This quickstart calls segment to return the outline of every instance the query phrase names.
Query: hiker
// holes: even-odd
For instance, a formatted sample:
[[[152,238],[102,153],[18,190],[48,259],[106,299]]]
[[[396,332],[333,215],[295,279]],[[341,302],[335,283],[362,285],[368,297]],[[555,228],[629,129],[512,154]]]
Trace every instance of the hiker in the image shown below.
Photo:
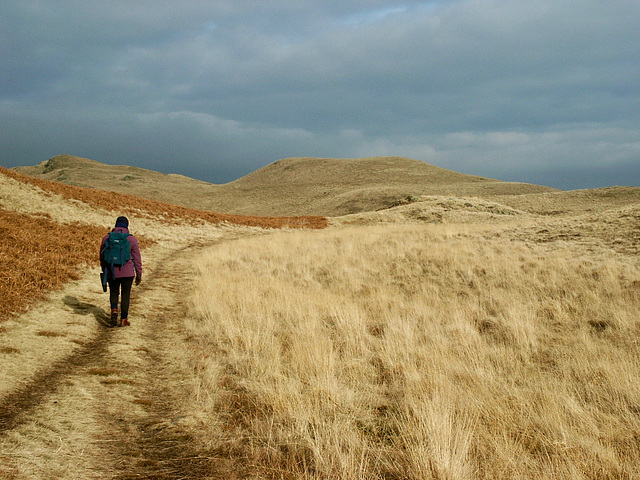
[[[134,279],[137,286],[142,282],[142,261],[138,241],[128,230],[129,222],[125,216],[119,216],[116,221],[114,229],[102,239],[100,250],[100,261],[103,273],[103,287],[106,292],[106,283],[108,283],[110,295],[111,314],[110,318],[111,326],[129,326],[128,314],[131,290]],[[118,301],[121,294],[120,318],[118,321]]]

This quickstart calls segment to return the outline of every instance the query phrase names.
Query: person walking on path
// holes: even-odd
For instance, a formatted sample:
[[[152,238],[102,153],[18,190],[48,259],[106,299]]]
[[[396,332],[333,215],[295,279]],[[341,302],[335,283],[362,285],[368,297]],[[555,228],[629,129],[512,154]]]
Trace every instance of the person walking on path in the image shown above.
[[[129,221],[125,216],[119,216],[116,221],[115,228],[108,234],[103,237],[100,249],[100,262],[103,273],[109,286],[111,314],[110,318],[111,326],[129,326],[128,314],[130,303],[130,297],[132,285],[135,279],[136,286],[142,282],[142,262],[138,240],[128,231]],[[118,309],[119,297],[121,297],[120,306],[120,319],[118,319]]]

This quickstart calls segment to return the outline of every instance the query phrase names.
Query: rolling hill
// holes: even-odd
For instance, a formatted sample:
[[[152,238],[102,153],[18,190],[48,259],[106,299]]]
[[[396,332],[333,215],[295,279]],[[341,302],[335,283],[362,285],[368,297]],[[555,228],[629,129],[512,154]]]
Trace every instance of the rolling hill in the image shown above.
[[[67,184],[120,192],[188,207],[235,214],[280,216],[287,215],[313,215],[336,216],[385,209],[405,202],[407,198],[428,195],[450,195],[485,198],[500,195],[505,196],[556,192],[552,188],[524,183],[508,182],[468,175],[433,166],[420,161],[398,157],[377,157],[357,159],[292,158],[279,160],[230,183],[215,185],[179,175],[161,173],[136,167],[107,165],[93,160],[67,155],[59,155],[34,166],[15,168],[21,173]]]

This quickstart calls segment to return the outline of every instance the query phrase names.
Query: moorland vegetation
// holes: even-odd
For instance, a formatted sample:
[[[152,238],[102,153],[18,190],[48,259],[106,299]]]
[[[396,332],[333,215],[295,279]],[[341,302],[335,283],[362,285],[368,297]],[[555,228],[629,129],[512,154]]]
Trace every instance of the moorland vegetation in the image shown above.
[[[553,192],[557,190],[548,187],[515,182],[506,182],[461,173],[433,166],[420,161],[397,157],[378,157],[358,159],[298,158],[281,159],[227,184],[216,185],[173,174],[164,174],[135,167],[109,165],[87,159],[66,155],[59,155],[34,166],[16,167],[16,171],[35,177],[71,185],[97,188],[208,211],[255,216],[285,216],[316,215],[333,217],[388,208],[403,202],[408,196],[443,195],[488,197],[498,195]]]
[[[0,368],[8,378],[0,392],[7,408],[0,418],[0,473],[7,478],[80,478],[189,475],[222,478],[395,479],[640,478],[640,260],[640,189],[630,187],[566,192],[529,187],[509,193],[484,179],[465,180],[460,194],[418,194],[398,183],[393,206],[375,211],[391,198],[369,182],[355,213],[338,217],[250,218],[192,210],[152,200],[60,184],[1,169],[0,222],[6,239],[0,251],[3,270],[18,272],[2,292]],[[94,275],[92,238],[101,236],[120,212],[128,213],[146,243],[143,250],[151,270],[138,297],[139,310],[130,331],[106,331],[101,322],[71,321],[74,312],[101,319],[100,294]],[[308,163],[300,159],[273,165],[307,184]],[[433,185],[452,185],[450,173],[432,169]],[[62,282],[44,275],[54,260]],[[73,367],[78,350],[86,353],[86,366]],[[28,387],[34,378],[55,378],[44,386]],[[101,415],[107,397],[120,407]],[[393,170],[393,159],[371,164]],[[269,198],[254,199],[263,211]]]

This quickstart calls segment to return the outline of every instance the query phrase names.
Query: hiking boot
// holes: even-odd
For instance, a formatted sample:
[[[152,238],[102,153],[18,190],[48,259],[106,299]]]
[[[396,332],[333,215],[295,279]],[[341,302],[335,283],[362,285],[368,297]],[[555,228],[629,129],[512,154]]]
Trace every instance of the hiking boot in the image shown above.
[[[130,326],[130,323],[127,318],[125,318],[121,320],[121,324],[123,327],[126,326]]]
[[[110,325],[113,327],[117,326],[118,314],[117,308],[112,308],[111,310],[110,321]]]

